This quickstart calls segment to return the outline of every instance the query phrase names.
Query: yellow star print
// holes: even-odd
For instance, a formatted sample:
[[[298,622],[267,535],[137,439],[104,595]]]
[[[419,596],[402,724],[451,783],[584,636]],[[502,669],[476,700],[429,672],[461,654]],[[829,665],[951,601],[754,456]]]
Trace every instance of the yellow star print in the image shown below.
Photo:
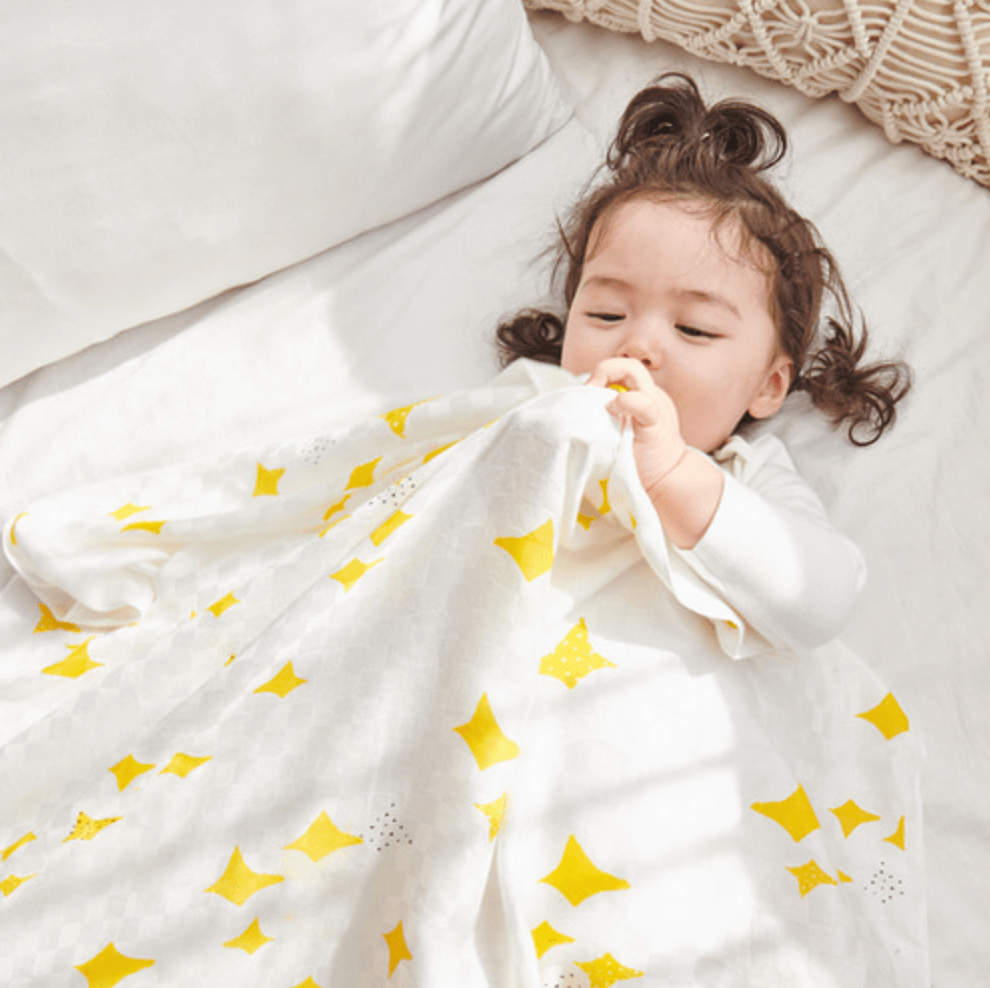
[[[255,689],[254,693],[270,692],[284,698],[296,688],[306,683],[306,679],[301,678],[296,675],[290,661],[269,681]]]
[[[323,987],[317,984],[312,977],[308,977],[298,985],[292,987],[294,988],[321,988]]]
[[[877,706],[856,716],[872,723],[889,740],[901,733],[909,731],[909,720],[893,695],[888,693]]]
[[[607,667],[615,668],[614,664],[593,650],[588,639],[588,631],[585,620],[581,618],[560,642],[552,653],[542,657],[539,669],[540,674],[557,678],[569,689],[573,689],[580,680],[595,670]]]
[[[240,949],[251,955],[266,943],[271,942],[274,938],[264,935],[260,927],[259,921],[256,917],[245,931],[237,937],[223,943],[223,947]]]
[[[345,832],[339,829],[324,811],[320,813],[304,834],[293,842],[285,846],[285,850],[294,849],[306,854],[314,863],[333,852],[346,847],[364,843],[362,838]]]
[[[351,472],[348,483],[344,490],[349,490],[371,486],[374,482],[374,472],[382,457],[380,456],[373,460],[355,467]]]
[[[554,556],[554,534],[552,518],[528,534],[518,537],[503,537],[494,539],[494,544],[508,552],[518,565],[526,580],[530,582],[549,571],[552,567]]]
[[[821,869],[817,862],[812,859],[802,866],[794,867],[788,867],[787,870],[794,875],[798,882],[800,893],[802,898],[815,888],[821,885],[838,885],[839,883],[828,874]]]
[[[159,535],[166,521],[162,520],[157,520],[153,521],[144,521],[136,522],[126,525],[121,528],[121,532],[132,531],[130,530],[141,531],[146,531],[155,535]]]
[[[12,844],[7,847],[0,855],[0,861],[5,861],[13,854],[22,847],[31,842],[37,839],[36,835],[32,832],[28,832]]]
[[[600,892],[621,890],[631,888],[627,881],[600,869],[592,862],[573,835],[569,835],[560,863],[558,867],[539,881],[557,889],[573,906],[577,906],[587,898]]]
[[[78,678],[90,670],[100,667],[104,664],[96,662],[89,656],[88,649],[90,642],[94,640],[94,635],[82,642],[71,645],[66,645],[70,653],[67,658],[58,663],[50,665],[41,670],[44,674],[61,676],[67,678]]]
[[[774,802],[757,802],[752,804],[751,809],[775,821],[787,831],[796,843],[821,827],[803,786],[798,785],[797,789],[786,799]]]
[[[489,821],[489,839],[492,841],[499,831],[501,826],[508,800],[507,794],[503,794],[500,798],[492,802],[485,804],[474,804],[475,807],[485,814]]]
[[[253,895],[265,887],[285,881],[282,875],[255,873],[244,861],[238,846],[234,851],[221,878],[205,890],[221,896],[238,906],[242,905]]]
[[[119,952],[112,942],[99,953],[82,965],[77,965],[75,969],[81,972],[87,979],[89,988],[112,988],[125,978],[143,969],[154,965],[154,960],[129,957]]]
[[[279,496],[278,483],[285,472],[285,468],[267,469],[258,461],[256,475],[256,481],[252,497],[267,496]]]
[[[33,874],[21,877],[12,874],[0,882],[0,890],[5,898],[10,895],[21,885],[37,875]]]
[[[124,521],[128,518],[144,511],[150,510],[151,506],[139,506],[129,502],[113,512],[110,512],[108,516],[114,518],[118,521]]]
[[[902,816],[899,821],[898,826],[894,833],[887,837],[883,838],[883,840],[903,850],[905,849],[905,818]]]
[[[405,437],[406,420],[413,409],[419,405],[425,403],[425,401],[421,401],[399,408],[395,409],[382,415],[381,417],[395,434],[403,438]]]
[[[62,843],[74,840],[91,840],[103,829],[119,821],[122,817],[113,817],[96,820],[90,818],[83,812],[79,812],[74,828],[68,836],[63,839]]]
[[[574,938],[555,930],[547,921],[543,921],[540,925],[531,931],[537,955],[540,959],[550,949],[555,946],[574,942]]]
[[[388,933],[382,935],[388,945],[389,953],[389,979],[399,963],[404,960],[411,961],[413,958],[405,940],[402,921],[400,921],[394,929]]]
[[[118,789],[122,792],[136,778],[142,774],[149,771],[156,766],[152,763],[141,763],[134,759],[133,754],[129,754],[109,770],[117,777]]]
[[[15,546],[17,545],[16,528],[17,524],[22,518],[27,516],[29,512],[21,512],[12,521],[10,529],[10,536],[11,544]]]
[[[43,604],[39,603],[38,605],[41,615],[39,622],[34,629],[34,633],[42,633],[57,630],[63,630],[78,634],[81,630],[79,626],[69,622],[63,622],[59,620],[54,616],[49,608]]]
[[[480,770],[484,770],[499,762],[512,759],[518,756],[520,750],[518,745],[504,734],[495,717],[486,694],[482,694],[470,721],[453,729],[461,736],[470,749]]]
[[[173,774],[178,776],[183,779],[191,772],[206,762],[210,760],[212,756],[196,757],[185,754],[180,752],[175,754],[166,767],[161,770],[160,774]]]
[[[343,585],[346,592],[349,592],[356,583],[372,568],[383,560],[375,560],[369,564],[365,564],[355,557],[341,569],[335,573],[331,574],[331,579],[335,579]]]
[[[834,814],[839,821],[843,831],[844,837],[848,838],[851,833],[859,826],[864,823],[879,820],[880,817],[863,809],[850,799],[840,807],[830,808],[830,812]]]
[[[609,988],[619,981],[643,977],[645,973],[624,966],[617,961],[609,952],[597,959],[589,962],[575,962],[576,966],[585,971],[589,978],[589,988]]]
[[[227,610],[240,602],[232,592],[230,592],[206,608],[218,618]]]
[[[411,516],[399,510],[393,514],[380,526],[370,535],[370,539],[374,545],[379,546],[404,523],[411,520]]]

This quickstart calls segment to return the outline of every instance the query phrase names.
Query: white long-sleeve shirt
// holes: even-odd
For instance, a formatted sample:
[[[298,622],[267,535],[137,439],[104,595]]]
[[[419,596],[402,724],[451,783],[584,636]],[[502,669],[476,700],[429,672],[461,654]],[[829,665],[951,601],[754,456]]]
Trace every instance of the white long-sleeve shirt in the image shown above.
[[[712,456],[725,474],[723,494],[715,516],[701,540],[690,550],[671,549],[770,645],[798,649],[817,646],[838,636],[865,581],[866,565],[857,546],[832,526],[819,499],[798,473],[782,442],[768,433],[751,442],[736,435]],[[744,651],[751,655],[752,642]]]

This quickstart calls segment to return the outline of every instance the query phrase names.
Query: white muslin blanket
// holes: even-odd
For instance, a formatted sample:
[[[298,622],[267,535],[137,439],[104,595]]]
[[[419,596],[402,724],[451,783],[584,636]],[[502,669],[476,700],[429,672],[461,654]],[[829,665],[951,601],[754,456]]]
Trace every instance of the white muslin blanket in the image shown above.
[[[2,645],[8,670],[0,764],[0,983],[10,988],[427,986],[431,988],[608,988],[612,986],[923,986],[927,980],[918,742],[906,712],[859,658],[835,644],[801,655],[780,651],[733,662],[726,639],[745,625],[669,548],[637,478],[630,442],[604,408],[611,393],[580,386],[561,370],[520,362],[484,388],[416,403],[320,436],[70,491],[27,506],[5,526],[4,550],[36,597],[30,628]]]

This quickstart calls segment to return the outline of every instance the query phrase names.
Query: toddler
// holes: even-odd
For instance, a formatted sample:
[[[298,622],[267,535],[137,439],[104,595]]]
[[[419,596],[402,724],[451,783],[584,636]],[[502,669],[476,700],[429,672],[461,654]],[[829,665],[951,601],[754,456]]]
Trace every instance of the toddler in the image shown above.
[[[594,385],[617,388],[609,411],[634,432],[633,448],[640,477],[669,540],[696,571],[772,643],[796,647],[818,644],[838,634],[865,577],[860,551],[829,524],[819,500],[799,478],[781,442],[768,434],[751,443],[736,434],[741,425],[776,414],[790,391],[801,390],[837,424],[847,423],[849,439],[858,446],[873,443],[894,422],[896,405],[911,385],[909,370],[900,361],[863,365],[868,332],[855,328],[851,305],[836,264],[810,223],[792,210],[761,173],[782,159],[788,145],[783,127],[770,113],[747,103],[727,100],[707,108],[691,78],[672,72],[638,94],[627,107],[605,162],[610,175],[579,202],[562,230],[557,265],[565,267],[566,318],[529,309],[497,328],[503,363],[522,357],[556,363]],[[835,311],[820,334],[819,315],[827,295]]]

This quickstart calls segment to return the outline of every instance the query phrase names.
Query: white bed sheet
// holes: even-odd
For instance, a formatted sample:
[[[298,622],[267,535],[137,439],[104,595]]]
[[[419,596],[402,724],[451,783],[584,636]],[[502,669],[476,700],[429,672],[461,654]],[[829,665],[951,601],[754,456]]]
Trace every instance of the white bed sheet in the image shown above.
[[[863,547],[871,576],[846,638],[898,696],[928,748],[923,783],[933,984],[945,988],[980,985],[990,964],[983,917],[989,915],[990,819],[990,664],[979,604],[990,583],[990,524],[984,506],[990,474],[985,384],[990,378],[990,194],[913,148],[892,146],[854,110],[834,100],[816,102],[742,70],[700,62],[674,48],[537,13],[530,19],[585,124],[603,140],[629,96],[661,68],[689,68],[710,95],[738,94],[758,99],[779,114],[793,136],[794,150],[781,181],[797,207],[812,217],[839,258],[855,296],[869,316],[878,349],[901,354],[916,368],[917,384],[892,435],[866,451],[852,448],[794,400],[769,427],[782,436],[837,523]],[[47,493],[107,477],[230,450],[250,442],[306,434],[313,425],[406,395],[416,398],[484,382],[496,368],[490,333],[499,315],[540,299],[547,267],[534,261],[552,238],[554,210],[569,201],[598,158],[594,141],[574,122],[522,161],[474,189],[251,286],[119,336],[0,390],[0,517]],[[5,570],[0,573],[0,649],[34,606]],[[17,690],[0,666],[0,694],[15,703]]]

